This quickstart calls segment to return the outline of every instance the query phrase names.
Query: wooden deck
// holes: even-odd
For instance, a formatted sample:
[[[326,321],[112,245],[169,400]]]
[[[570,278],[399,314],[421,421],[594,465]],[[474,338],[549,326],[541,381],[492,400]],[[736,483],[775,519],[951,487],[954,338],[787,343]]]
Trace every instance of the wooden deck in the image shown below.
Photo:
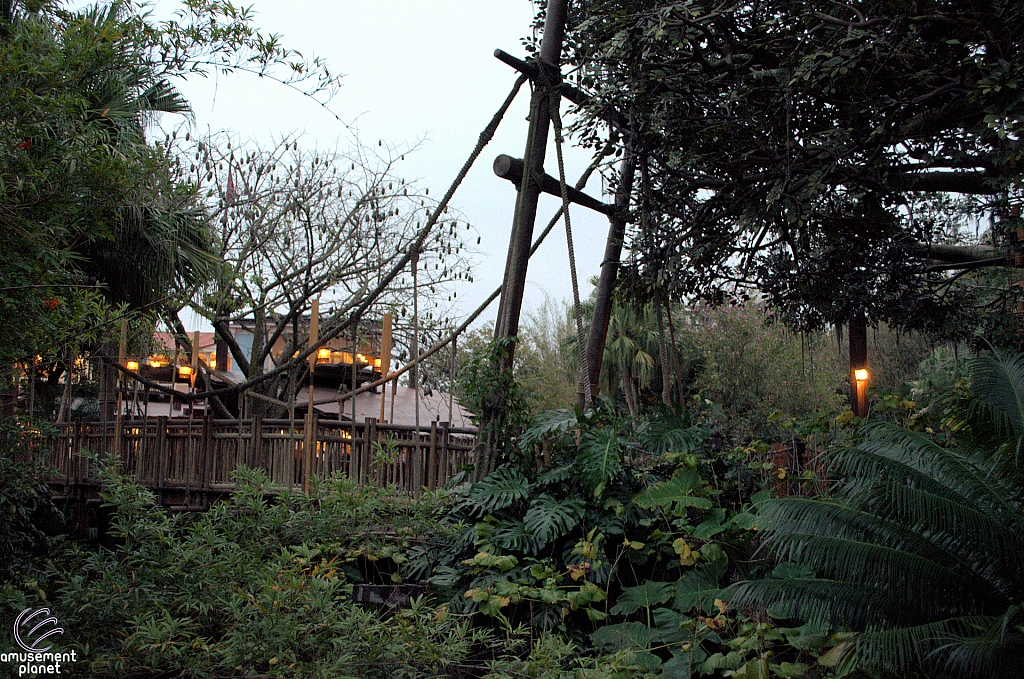
[[[309,470],[305,469],[306,435],[304,420],[225,420],[158,417],[122,420],[119,433],[115,423],[81,421],[56,425],[57,433],[34,454],[56,470],[50,482],[56,497],[84,500],[96,499],[99,483],[97,466],[87,453],[95,453],[101,458],[113,455],[121,461],[124,472],[156,493],[160,505],[200,508],[235,489],[231,474],[240,466],[265,469],[274,487],[301,492],[307,472],[320,477],[340,474],[361,483],[394,485],[416,496],[423,488],[438,489],[465,465],[472,464],[476,429],[450,428],[447,423],[435,422],[417,432],[412,426],[379,424],[373,418],[357,424],[313,418]]]

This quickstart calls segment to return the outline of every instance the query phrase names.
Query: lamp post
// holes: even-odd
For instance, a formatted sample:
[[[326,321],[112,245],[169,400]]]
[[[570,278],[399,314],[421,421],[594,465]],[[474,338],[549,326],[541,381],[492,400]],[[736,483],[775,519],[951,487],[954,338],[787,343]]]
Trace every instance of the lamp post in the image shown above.
[[[864,367],[853,370],[855,394],[855,414],[859,417],[863,418],[867,417],[868,412],[867,389],[869,378],[869,371]]]

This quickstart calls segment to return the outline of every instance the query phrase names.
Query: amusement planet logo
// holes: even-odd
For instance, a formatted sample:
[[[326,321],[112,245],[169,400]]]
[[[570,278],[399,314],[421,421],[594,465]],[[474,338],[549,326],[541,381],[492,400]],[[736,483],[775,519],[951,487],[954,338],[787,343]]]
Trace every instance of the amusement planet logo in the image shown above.
[[[76,652],[57,653],[51,652],[50,638],[64,633],[64,629],[60,627],[57,618],[50,614],[50,608],[25,609],[16,618],[13,627],[14,640],[23,652],[0,653],[0,661],[18,664],[18,676],[61,673],[61,663],[76,662]]]

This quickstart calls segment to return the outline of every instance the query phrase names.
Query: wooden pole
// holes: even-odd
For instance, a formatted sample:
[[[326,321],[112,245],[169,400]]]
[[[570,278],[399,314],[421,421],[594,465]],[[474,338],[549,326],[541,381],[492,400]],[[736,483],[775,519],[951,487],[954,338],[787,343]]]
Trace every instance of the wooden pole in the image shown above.
[[[119,458],[121,451],[121,444],[122,412],[123,408],[122,397],[122,381],[121,372],[118,371],[115,381],[115,387],[117,391],[114,434],[114,455]],[[121,324],[118,352],[118,365],[124,367],[126,359],[127,324],[124,320]]]
[[[199,343],[200,331],[193,331],[191,358],[190,364],[191,368],[191,372],[189,376],[190,388],[194,390],[195,384],[197,377],[199,362]],[[192,403],[189,408],[193,408]]]
[[[538,201],[542,189],[539,179],[544,173],[544,162],[550,122],[549,89],[535,82],[530,105],[529,129],[523,158],[524,168],[529,168],[520,184],[511,232],[500,302],[495,329],[495,338],[503,338],[517,335]],[[560,81],[559,68],[566,14],[566,0],[549,0],[540,52],[541,67],[550,70],[549,79]],[[510,349],[506,366],[511,367],[514,353]]]
[[[381,377],[384,378],[390,373],[392,345],[392,332],[393,316],[389,312],[383,315],[382,330],[382,334],[380,354],[381,366]],[[378,419],[382,423],[388,422],[385,418],[385,410],[387,386],[386,380],[382,385],[380,405],[380,415]]]
[[[308,494],[309,490],[312,460],[313,430],[313,400],[314,384],[313,375],[318,351],[309,355],[308,396],[305,423],[303,479],[303,492]],[[310,321],[308,347],[314,346],[318,342],[319,298],[312,300]]]
[[[423,485],[422,460],[423,454],[420,427],[420,402],[419,395],[420,391],[419,368],[418,363],[413,369],[411,380],[414,391],[414,405],[415,413],[414,417],[415,431],[414,435],[415,445],[415,452],[413,460],[413,474],[415,482],[413,489],[413,497],[419,497]],[[412,257],[413,301],[413,335],[411,343],[412,355],[419,356],[419,350],[418,281],[418,252]]]
[[[863,309],[852,313],[849,320],[848,331],[849,356],[850,360],[850,397],[851,409],[859,417],[866,417],[868,413],[868,404],[866,391],[869,379],[867,359],[867,326],[866,317]]]

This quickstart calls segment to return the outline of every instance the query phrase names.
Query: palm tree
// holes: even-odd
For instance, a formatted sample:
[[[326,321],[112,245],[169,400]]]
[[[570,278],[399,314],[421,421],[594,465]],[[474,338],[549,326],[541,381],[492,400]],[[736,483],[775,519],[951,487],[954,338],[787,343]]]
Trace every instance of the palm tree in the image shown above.
[[[610,316],[607,341],[603,358],[606,393],[613,394],[618,386],[621,390],[631,416],[637,419],[640,409],[641,393],[650,388],[657,373],[659,351],[657,326],[653,306],[649,304],[639,307],[616,303]]]
[[[191,108],[175,87],[159,74],[158,65],[149,57],[144,44],[128,41],[124,45],[114,44],[106,55],[109,67],[92,72],[81,92],[88,122],[113,155],[131,159],[141,181],[126,191],[120,202],[107,206],[105,237],[82,240],[74,250],[83,257],[83,269],[106,287],[107,295],[114,302],[125,302],[137,307],[157,302],[168,290],[184,288],[201,282],[216,264],[203,211],[193,191],[175,175],[174,162],[167,150],[154,146],[146,141],[146,129],[159,114],[191,115]],[[101,42],[109,35],[130,34],[129,26],[135,21],[130,3],[117,1],[85,9],[65,27],[63,33],[73,35],[73,40]]]
[[[861,632],[845,649],[843,664],[864,670],[955,677],[1020,677],[1024,671],[1024,355],[997,354],[971,361],[969,395],[954,401],[944,434],[919,433],[886,423],[867,427],[863,441],[830,457],[838,482],[833,498],[784,498],[767,501],[760,507],[766,547],[780,559],[810,567],[815,577],[758,580],[739,584],[732,599],[735,604],[773,606],[791,617]]]

